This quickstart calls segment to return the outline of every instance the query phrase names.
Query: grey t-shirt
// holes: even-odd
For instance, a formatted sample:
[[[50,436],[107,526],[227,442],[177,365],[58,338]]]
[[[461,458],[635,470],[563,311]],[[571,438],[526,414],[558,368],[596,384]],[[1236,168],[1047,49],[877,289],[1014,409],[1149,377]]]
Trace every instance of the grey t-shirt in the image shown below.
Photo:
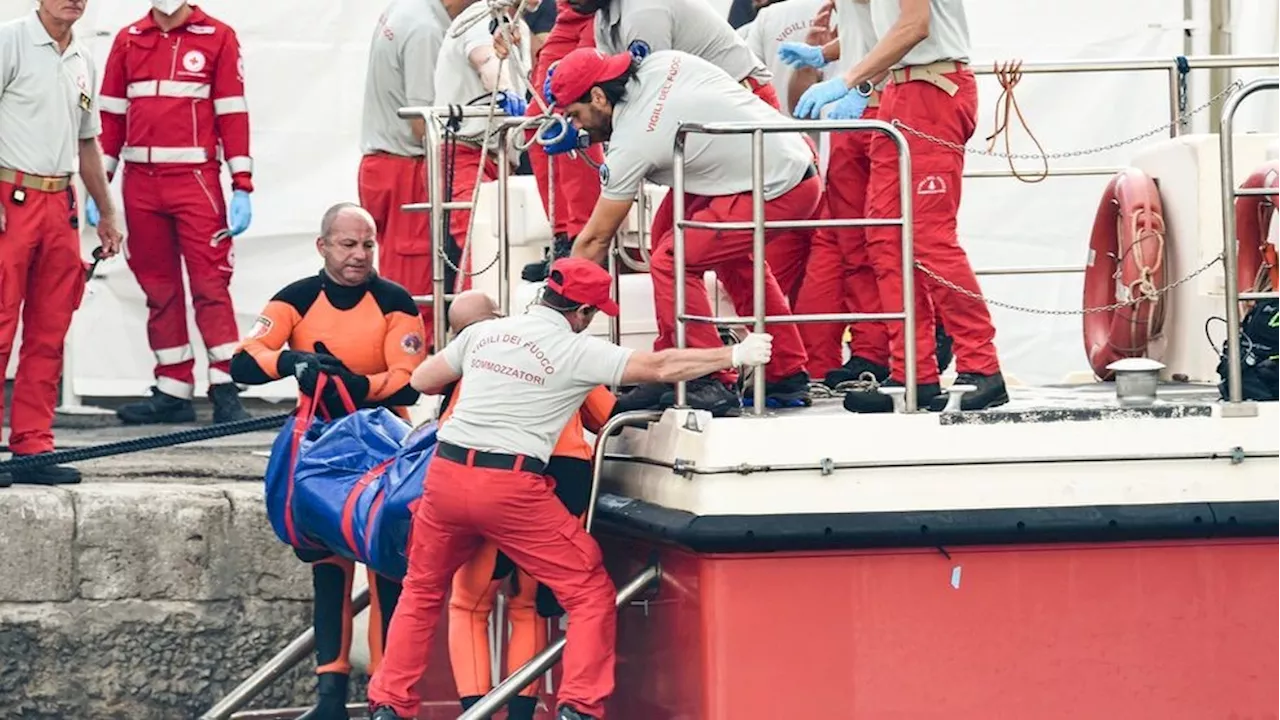
[[[399,107],[431,106],[435,102],[434,70],[445,32],[452,21],[439,0],[392,0],[377,24],[371,42],[364,94],[361,134],[361,153],[383,152],[416,157],[424,155],[421,144],[414,138],[409,120],[398,116]]]
[[[587,394],[599,385],[618,385],[633,351],[584,333],[574,333],[562,314],[536,304],[526,314],[487,321],[470,326],[444,348],[442,355],[450,367],[464,375],[451,415],[442,425],[438,434],[440,440],[476,450],[527,455],[547,461],[572,414],[578,412]]]
[[[773,84],[784,112],[789,118],[796,99],[789,98],[789,86],[795,69],[778,56],[777,49],[783,42],[804,42],[816,16],[825,0],[790,0],[761,8],[752,22],[739,28],[739,33],[752,51],[766,62],[773,76]]]
[[[773,78],[764,61],[755,55],[724,18],[720,17],[706,0],[615,0],[597,12],[595,20],[596,48],[610,55],[630,51],[633,43],[640,43],[647,52],[678,50],[698,56],[718,67],[740,82],[749,77],[763,83]]]
[[[625,99],[613,108],[613,131],[601,170],[602,196],[615,200],[633,199],[644,180],[673,188],[673,151],[678,125],[684,122],[702,123],[725,122],[778,123],[787,118],[706,60],[678,51],[655,52],[641,63],[635,79],[627,85]],[[751,134],[715,135],[690,133],[685,138],[685,191],[702,196],[721,196],[752,192]],[[799,131],[764,134],[764,199],[773,200],[798,185],[815,161],[809,146]]]
[[[893,68],[897,69],[909,66],[923,65],[946,60],[962,62],[969,62],[970,40],[963,0],[929,0],[930,9],[929,36],[913,47]],[[871,10],[877,40],[885,36],[900,15],[900,0],[870,0]]]

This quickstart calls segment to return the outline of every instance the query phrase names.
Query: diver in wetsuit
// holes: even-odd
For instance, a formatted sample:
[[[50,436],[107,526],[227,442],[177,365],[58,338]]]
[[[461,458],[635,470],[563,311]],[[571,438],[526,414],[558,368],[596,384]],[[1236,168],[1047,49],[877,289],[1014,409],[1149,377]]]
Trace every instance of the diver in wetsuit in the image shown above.
[[[234,382],[251,385],[263,384],[292,374],[297,377],[301,393],[313,394],[320,372],[342,380],[357,407],[386,406],[408,421],[407,407],[415,403],[420,395],[408,385],[412,371],[426,356],[423,324],[413,299],[403,287],[377,276],[373,269],[376,230],[371,216],[357,204],[341,203],[325,212],[316,246],[325,266],[318,274],[287,285],[270,300],[232,360],[231,371]],[[355,563],[328,551],[295,549],[297,556],[312,566],[319,703],[298,720],[346,720],[353,612],[350,603]],[[399,582],[370,572],[371,614],[369,625],[370,675],[380,663],[388,625],[400,592]],[[326,387],[323,402],[332,418],[345,412],[335,393]]]

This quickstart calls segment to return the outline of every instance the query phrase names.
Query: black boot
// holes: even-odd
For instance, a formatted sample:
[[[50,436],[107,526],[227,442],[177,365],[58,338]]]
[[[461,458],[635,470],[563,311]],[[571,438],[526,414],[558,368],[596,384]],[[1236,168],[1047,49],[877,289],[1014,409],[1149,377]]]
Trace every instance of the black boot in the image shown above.
[[[741,414],[742,402],[741,397],[735,388],[731,388],[716,378],[707,376],[689,381],[686,386],[686,400],[688,407],[708,411],[715,417],[733,417]],[[675,391],[673,387],[663,395],[660,402],[667,406],[675,406]]]
[[[370,716],[370,720],[411,720],[406,718],[402,718],[396,714],[394,710],[384,704],[373,708],[373,712]]]
[[[507,705],[507,720],[534,720],[538,702],[536,697],[522,696],[518,695],[510,700]]]
[[[540,282],[546,280],[550,271],[550,265],[556,260],[570,255],[573,247],[573,240],[566,233],[557,233],[554,238],[552,247],[544,254],[544,259],[533,263],[526,264],[521,273],[522,279],[528,282]]]
[[[594,716],[588,715],[577,711],[570,707],[561,705],[559,708],[556,716],[556,720],[597,720]]]
[[[812,405],[812,398],[810,392],[810,379],[807,371],[801,371],[772,382],[766,381],[765,393],[766,397],[766,406],[772,408],[805,407]],[[753,383],[745,383],[741,389],[743,407],[753,406],[754,398]]]
[[[645,383],[618,395],[614,413],[642,410],[660,410],[671,406],[673,400],[664,401],[664,395],[670,394],[673,386],[663,383]]]
[[[40,467],[0,472],[0,487],[7,487],[13,484],[21,484],[49,486],[54,485],[77,484],[82,480],[80,471],[72,467],[56,465],[46,465]],[[29,454],[25,455],[15,453],[11,458],[15,460],[26,457],[36,457],[40,454]]]
[[[318,702],[313,708],[297,718],[297,720],[348,720],[349,716],[346,706],[348,691],[348,676],[340,673],[323,673],[318,676],[317,686]]]
[[[117,407],[117,415],[124,424],[161,424],[194,422],[195,414],[191,400],[177,397],[167,394],[154,387],[151,388],[152,398],[127,404]]]
[[[955,381],[954,385],[976,385],[976,390],[965,393],[961,401],[961,411],[981,410],[1006,404],[1009,400],[1006,386],[1001,372],[988,375],[974,373],[959,373]],[[928,407],[931,411],[940,412],[945,408],[947,395],[941,395],[931,400]],[[919,399],[922,406],[925,402],[923,396]]]
[[[881,365],[857,356],[852,356],[844,365],[828,372],[823,380],[824,384],[833,389],[844,389],[839,387],[843,383],[872,379],[879,384],[887,381],[890,372],[887,366]]]
[[[239,389],[234,383],[221,383],[209,386],[208,396],[213,406],[213,423],[218,424],[250,419],[251,417],[244,409],[239,399]]]
[[[843,402],[845,409],[851,412],[862,413],[889,413],[894,412],[893,399],[887,394],[880,392],[878,388],[851,390],[845,394]],[[917,409],[931,408],[934,401],[940,396],[944,398],[939,383],[935,382],[926,384],[917,384]],[[902,387],[903,384],[894,380],[888,380],[879,387]]]

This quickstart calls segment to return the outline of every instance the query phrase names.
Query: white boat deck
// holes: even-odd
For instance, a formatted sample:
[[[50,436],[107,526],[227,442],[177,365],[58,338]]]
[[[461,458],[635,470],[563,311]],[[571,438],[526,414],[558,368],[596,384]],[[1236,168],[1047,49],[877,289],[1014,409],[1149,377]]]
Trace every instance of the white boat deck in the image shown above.
[[[1277,403],[1256,403],[1257,415],[1224,418],[1216,386],[1163,383],[1155,404],[1145,407],[1120,407],[1111,382],[1080,385],[1010,388],[1010,403],[989,410],[952,413],[858,414],[845,411],[839,398],[817,400],[811,408],[771,409],[757,418],[746,408],[742,417],[714,418],[702,411],[671,409],[646,429],[628,428],[609,442],[603,489],[609,493],[699,515],[749,515],[1214,502],[1276,501],[1280,496],[1280,408]]]

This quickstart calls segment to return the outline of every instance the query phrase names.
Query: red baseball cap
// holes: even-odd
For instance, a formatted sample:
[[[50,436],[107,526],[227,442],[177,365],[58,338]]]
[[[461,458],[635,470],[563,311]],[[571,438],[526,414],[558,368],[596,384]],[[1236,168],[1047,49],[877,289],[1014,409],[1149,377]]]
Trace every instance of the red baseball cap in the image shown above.
[[[630,67],[633,57],[629,51],[609,56],[596,48],[579,48],[572,51],[555,65],[551,77],[551,91],[556,107],[562,109],[585,95],[592,86],[618,78]]]
[[[547,282],[547,287],[569,300],[580,304],[598,307],[602,311],[611,316],[618,316],[618,304],[610,297],[612,282],[611,277],[606,270],[596,263],[581,257],[570,257],[557,260],[553,263]]]

